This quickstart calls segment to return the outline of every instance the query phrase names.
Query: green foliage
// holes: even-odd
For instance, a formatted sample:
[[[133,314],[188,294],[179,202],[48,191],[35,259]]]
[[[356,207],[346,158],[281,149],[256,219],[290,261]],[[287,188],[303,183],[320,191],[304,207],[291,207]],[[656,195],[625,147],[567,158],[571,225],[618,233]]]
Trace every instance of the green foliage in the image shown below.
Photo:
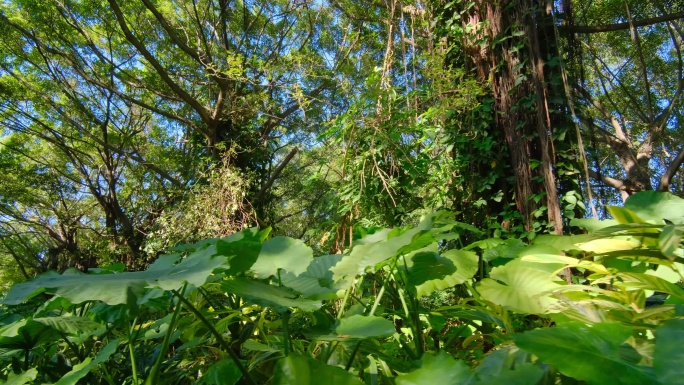
[[[427,215],[418,226],[401,229],[378,229],[362,238],[346,254],[311,257],[313,251],[299,241],[283,237],[265,239],[268,233],[248,229],[228,237],[175,247],[176,253],[162,256],[145,271],[48,274],[13,287],[3,302],[25,315],[6,308],[0,335],[2,377],[11,383],[51,382],[68,385],[85,378],[90,383],[153,383],[161,377],[167,383],[315,383],[329,381],[342,384],[371,383],[424,384],[435,382],[537,384],[584,382],[589,384],[678,383],[684,291],[681,286],[683,259],[681,243],[661,250],[659,239],[670,226],[681,227],[682,217],[674,210],[683,200],[667,195],[644,193],[629,199],[627,208],[613,209],[623,224],[575,221],[593,230],[583,235],[538,237],[532,245],[492,240],[476,242],[467,251],[451,247],[443,240],[457,238],[464,225],[453,220],[453,213]],[[429,298],[455,282],[453,305],[438,307],[418,298]],[[37,296],[54,298],[42,306],[16,305]],[[572,284],[556,275],[570,271]]]

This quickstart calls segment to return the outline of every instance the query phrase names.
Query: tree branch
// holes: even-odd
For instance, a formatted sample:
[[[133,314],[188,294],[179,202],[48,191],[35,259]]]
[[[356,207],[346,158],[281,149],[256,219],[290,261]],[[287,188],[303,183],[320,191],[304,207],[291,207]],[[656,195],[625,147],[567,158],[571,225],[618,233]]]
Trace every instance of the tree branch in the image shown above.
[[[680,150],[677,156],[669,166],[665,172],[660,179],[660,184],[657,191],[665,192],[669,190],[670,184],[672,179],[681,166],[684,161],[684,147],[680,149]]]
[[[614,24],[593,26],[560,26],[559,30],[564,33],[588,34],[625,30],[630,30],[630,22]],[[631,21],[631,25],[637,27],[646,26],[668,21],[676,20],[684,18],[684,12],[679,12],[677,13],[669,14],[657,17]]]

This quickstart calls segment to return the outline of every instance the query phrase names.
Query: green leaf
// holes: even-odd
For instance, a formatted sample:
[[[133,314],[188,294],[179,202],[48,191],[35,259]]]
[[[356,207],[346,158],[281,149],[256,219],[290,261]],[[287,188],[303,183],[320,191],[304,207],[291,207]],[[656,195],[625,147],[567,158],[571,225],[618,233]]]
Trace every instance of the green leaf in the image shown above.
[[[651,384],[655,382],[652,368],[638,365],[638,355],[631,346],[624,344],[632,334],[632,329],[616,323],[596,323],[591,327],[579,322],[569,322],[553,328],[540,329],[513,336],[513,339],[518,347],[536,355],[542,362],[554,365],[565,375],[591,384],[602,385],[634,385]]]
[[[396,331],[392,322],[384,318],[376,316],[352,315],[352,316],[340,319],[334,329],[335,334],[342,339],[384,338],[393,335]]]
[[[66,298],[72,303],[77,304],[88,301],[101,301],[111,305],[134,303],[142,296],[146,288],[158,287],[165,290],[179,289],[186,282],[191,285],[202,286],[212,274],[215,269],[226,265],[227,257],[223,256],[217,256],[218,252],[216,242],[209,246],[194,252],[177,264],[173,264],[180,258],[177,254],[160,257],[147,271],[110,274],[99,274],[95,276],[74,271],[68,271],[61,275],[53,273],[44,274],[33,280],[13,286],[2,302],[6,304],[18,304],[42,292],[47,292]],[[164,294],[160,291],[156,295],[145,297],[145,301]]]
[[[16,375],[12,372],[10,372],[7,381],[3,383],[6,385],[24,385],[36,379],[38,372],[37,368],[31,368],[31,369]]]
[[[680,385],[684,384],[684,365],[681,364],[684,362],[684,349],[681,348],[684,346],[684,320],[678,319],[673,319],[666,322],[656,330],[656,341],[653,362],[654,367],[657,378],[660,384],[675,385]]]
[[[505,265],[493,268],[489,277],[485,279],[477,286],[477,290],[483,298],[491,302],[502,306],[508,310],[529,314],[545,314],[556,301],[548,295],[562,286],[555,282],[556,278],[554,274],[541,268],[542,264],[530,263],[519,260],[513,260]]]
[[[425,217],[421,223],[415,227],[402,232],[396,229],[387,233],[388,238],[384,238],[377,233],[368,237],[373,239],[363,239],[357,242],[351,251],[349,255],[344,256],[331,270],[335,281],[348,276],[355,276],[361,274],[369,267],[373,271],[377,265],[395,256],[399,253],[408,253],[423,247],[427,244],[431,243],[435,239],[428,240],[419,236],[424,232],[432,228],[432,221],[436,214]],[[412,244],[415,236],[417,240],[416,244]],[[386,232],[378,232],[383,236]],[[394,237],[393,235],[398,232],[400,233]]]
[[[682,230],[679,226],[671,225],[666,225],[663,229],[659,237],[659,247],[662,253],[671,260],[674,260],[675,253],[680,246],[681,240]]]
[[[95,359],[87,358],[79,364],[75,365],[71,371],[67,373],[58,381],[53,385],[76,385],[79,380],[84,377],[95,367],[101,363],[107,361],[112,354],[116,352],[120,341],[116,339],[110,341],[98,354]]]
[[[206,385],[233,385],[237,383],[243,375],[240,370],[232,359],[225,359],[217,362],[208,368],[205,374],[201,378],[202,383]]]
[[[612,206],[607,206],[608,210],[617,222],[621,224],[638,223],[646,223],[646,221],[639,217],[636,213],[624,207]]]
[[[343,256],[341,255],[324,255],[326,256],[317,257],[313,259],[305,272],[299,275],[288,272],[281,273],[281,281],[283,285],[293,289],[308,298],[315,299],[336,299],[338,290],[343,289],[341,282],[336,285],[333,284],[333,274],[330,269],[338,263]]]
[[[529,353],[523,352],[514,346],[508,346],[489,353],[475,370],[475,374],[477,379],[477,383],[484,385],[493,384],[522,385],[537,384],[545,372],[540,367],[529,362]]]
[[[411,372],[397,376],[395,381],[396,385],[424,385],[447,384],[453,384],[466,385],[474,383],[474,376],[466,364],[461,361],[457,361],[445,352],[441,352],[436,355],[425,354],[420,361],[420,368]]]
[[[340,368],[328,365],[312,359],[298,356],[292,354],[279,360],[274,371],[273,382],[274,385],[318,385],[322,384],[329,385],[361,385],[363,383],[350,373]]]
[[[320,301],[301,298],[296,294],[283,287],[277,287],[260,282],[245,278],[235,278],[230,280],[225,280],[221,282],[221,287],[224,291],[248,298],[254,303],[267,307],[271,307],[279,311],[284,311],[290,308],[297,308],[309,312],[319,309],[322,305]]]
[[[684,199],[678,197],[668,192],[644,191],[631,195],[625,202],[624,207],[639,215],[642,218],[656,224],[663,224],[663,219],[666,219],[675,224],[684,224]]]
[[[306,271],[313,259],[313,251],[300,240],[282,236],[278,236],[270,239],[263,243],[258,258],[251,268],[257,278],[267,278],[277,274],[280,269],[293,273],[294,275],[298,275]]]
[[[456,270],[454,263],[450,260],[441,256],[437,253],[424,251],[414,254],[411,258],[412,266],[407,270],[408,278],[408,284],[415,286],[419,285],[429,280],[440,279],[448,275],[453,274]]]
[[[453,273],[437,279],[427,280],[416,287],[416,294],[420,297],[426,296],[436,291],[443,290],[465,282],[471,279],[476,273],[478,269],[478,256],[473,252],[453,249],[455,250],[449,250],[443,253],[442,257],[447,259],[454,265],[455,269]]]

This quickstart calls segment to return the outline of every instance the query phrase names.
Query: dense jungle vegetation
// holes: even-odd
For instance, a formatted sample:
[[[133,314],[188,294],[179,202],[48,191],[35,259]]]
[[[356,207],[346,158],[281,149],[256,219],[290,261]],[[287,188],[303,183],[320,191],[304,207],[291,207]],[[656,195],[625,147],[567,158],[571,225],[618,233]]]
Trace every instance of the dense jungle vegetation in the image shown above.
[[[684,3],[670,0],[490,0],[5,0],[0,11],[0,384],[173,384],[366,384],[370,385],[499,384],[684,384],[684,183],[684,108]]]

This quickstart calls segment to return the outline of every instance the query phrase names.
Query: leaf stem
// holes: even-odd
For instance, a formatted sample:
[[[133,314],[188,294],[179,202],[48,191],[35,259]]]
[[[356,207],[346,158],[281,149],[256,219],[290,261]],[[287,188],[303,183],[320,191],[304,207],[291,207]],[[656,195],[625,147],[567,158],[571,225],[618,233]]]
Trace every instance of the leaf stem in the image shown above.
[[[180,295],[176,290],[173,290],[173,294],[178,297],[185,307],[200,319],[200,320],[208,329],[217,340],[221,346],[229,355],[243,375],[249,385],[256,385],[256,383],[231,347],[222,336],[208,320],[184,297]]]
[[[168,350],[170,343],[171,337],[174,332],[175,326],[183,304],[179,301],[175,308],[172,318],[169,323],[167,331],[162,342],[162,345],[156,360],[147,377],[144,384],[147,385],[153,385],[157,383],[157,379],[160,373],[161,365]],[[181,289],[180,296],[184,295],[187,285],[187,281]]]

